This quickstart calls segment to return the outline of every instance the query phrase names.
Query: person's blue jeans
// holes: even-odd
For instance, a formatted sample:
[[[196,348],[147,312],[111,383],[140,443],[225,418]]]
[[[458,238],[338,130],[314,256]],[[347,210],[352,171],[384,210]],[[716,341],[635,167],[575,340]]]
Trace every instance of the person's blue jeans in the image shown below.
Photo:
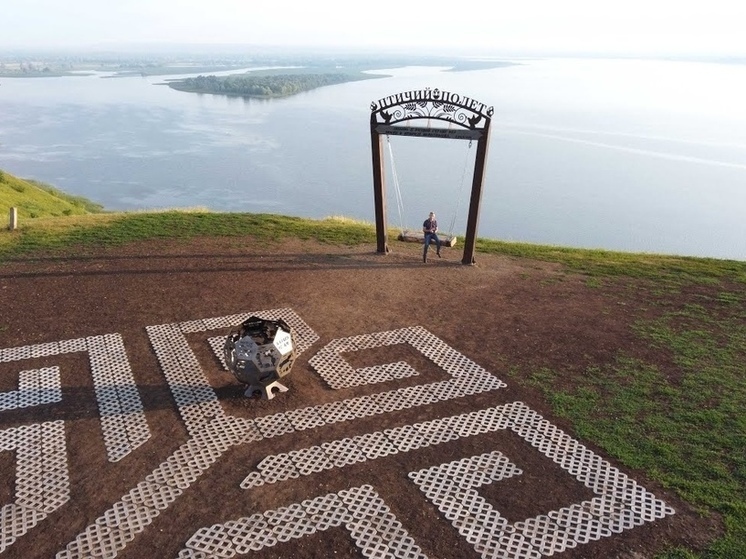
[[[438,254],[441,246],[439,238],[436,233],[425,233],[424,238],[424,250],[423,257],[426,257],[427,255],[431,240],[435,239]]]

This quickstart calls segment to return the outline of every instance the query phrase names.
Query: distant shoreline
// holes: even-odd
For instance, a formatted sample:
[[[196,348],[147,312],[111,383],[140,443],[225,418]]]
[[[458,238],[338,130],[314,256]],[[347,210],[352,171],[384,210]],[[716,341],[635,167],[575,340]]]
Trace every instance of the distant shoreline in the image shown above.
[[[228,67],[224,66],[174,66],[154,68],[133,68],[122,70],[109,67],[101,67],[60,71],[56,70],[14,71],[0,70],[0,78],[42,78],[65,77],[89,77],[101,73],[106,73],[111,75],[101,77],[106,78],[159,76],[222,72],[244,69],[247,65],[242,64]]]
[[[437,66],[448,67],[450,71],[470,71],[511,66],[519,63],[506,60],[478,60],[459,57],[425,56],[413,55],[360,57],[353,55],[318,59],[306,54],[267,57],[263,56],[232,57],[225,60],[195,60],[185,56],[183,60],[173,57],[163,60],[156,54],[149,57],[139,56],[131,60],[123,60],[113,56],[109,59],[99,60],[95,57],[87,58],[82,54],[80,60],[71,63],[68,58],[51,56],[37,59],[0,57],[0,78],[30,78],[87,77],[106,72],[105,78],[162,76],[192,74],[205,75],[220,73],[245,71],[247,67],[271,68],[251,70],[251,74],[257,76],[275,76],[281,74],[349,74],[350,81],[372,77],[362,73],[372,70],[410,66]]]

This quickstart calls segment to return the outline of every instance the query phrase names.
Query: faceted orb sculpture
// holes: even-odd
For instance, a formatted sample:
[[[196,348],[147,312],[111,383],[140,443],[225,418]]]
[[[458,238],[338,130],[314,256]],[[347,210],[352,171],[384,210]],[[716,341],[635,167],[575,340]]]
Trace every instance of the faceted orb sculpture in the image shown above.
[[[276,389],[282,393],[288,389],[277,381],[289,373],[296,358],[296,353],[292,330],[283,319],[270,320],[252,316],[242,323],[240,327],[230,331],[224,346],[224,356],[226,364],[236,378],[247,386],[245,396],[251,396],[258,391],[264,399],[271,399],[275,396],[271,390]]]

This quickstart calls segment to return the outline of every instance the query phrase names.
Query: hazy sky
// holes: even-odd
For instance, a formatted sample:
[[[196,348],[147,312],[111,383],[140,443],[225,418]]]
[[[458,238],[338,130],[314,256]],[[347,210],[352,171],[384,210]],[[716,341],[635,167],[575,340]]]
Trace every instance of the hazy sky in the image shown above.
[[[476,52],[527,51],[579,51],[603,53],[714,54],[746,55],[746,0],[627,0],[618,3],[601,0],[531,0],[452,2],[409,0],[376,0],[364,3],[353,0],[3,0],[0,48],[15,47],[85,46],[118,43],[238,43],[293,46],[434,47],[441,51],[457,47]]]

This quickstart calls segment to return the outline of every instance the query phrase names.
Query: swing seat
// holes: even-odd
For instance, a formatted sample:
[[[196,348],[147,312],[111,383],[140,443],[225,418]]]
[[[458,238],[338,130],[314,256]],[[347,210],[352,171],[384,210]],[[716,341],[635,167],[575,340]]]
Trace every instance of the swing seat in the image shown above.
[[[405,242],[413,242],[421,244],[424,244],[424,233],[416,231],[404,230],[398,235],[398,240]],[[455,247],[458,238],[454,235],[445,235],[439,235],[441,247]],[[431,245],[435,244],[435,240],[431,240]]]

